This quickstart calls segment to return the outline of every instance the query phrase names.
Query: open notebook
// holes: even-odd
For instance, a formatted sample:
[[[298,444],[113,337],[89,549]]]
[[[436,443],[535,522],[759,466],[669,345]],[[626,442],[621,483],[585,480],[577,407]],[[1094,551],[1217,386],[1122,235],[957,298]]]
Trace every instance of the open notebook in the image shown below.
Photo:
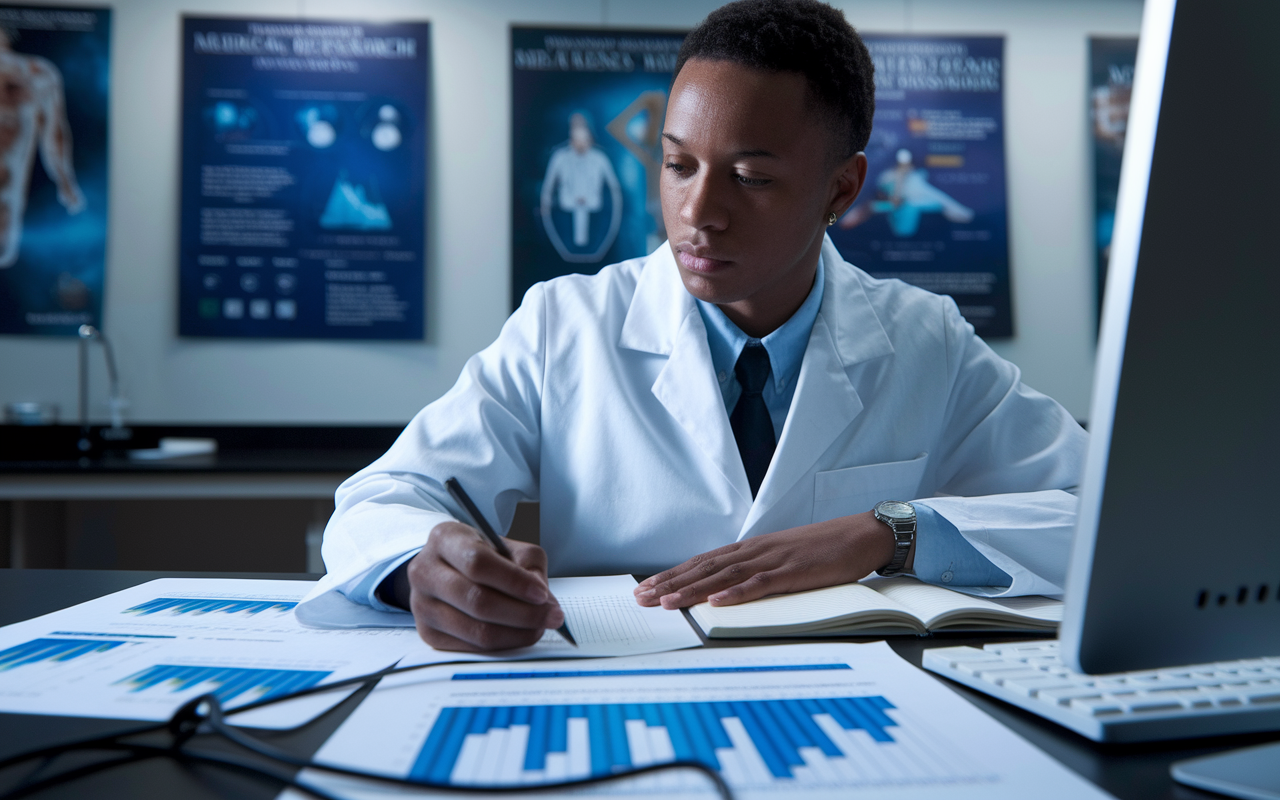
[[[1062,601],[1039,596],[1002,598],[980,598],[920,582],[911,578],[872,579],[865,581],[761,599],[739,605],[714,607],[704,602],[690,609],[691,615],[709,638],[730,638],[858,634],[863,635],[922,634],[939,631],[1030,632],[1054,631],[1062,617]]]

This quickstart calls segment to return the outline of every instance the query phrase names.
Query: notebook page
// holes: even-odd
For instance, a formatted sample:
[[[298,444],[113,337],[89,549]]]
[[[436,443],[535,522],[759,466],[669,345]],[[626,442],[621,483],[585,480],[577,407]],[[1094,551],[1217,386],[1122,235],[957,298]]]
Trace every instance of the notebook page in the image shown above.
[[[933,627],[934,623],[946,613],[961,610],[972,610],[1002,615],[1014,614],[1038,620],[1061,621],[1061,602],[1042,597],[1030,598],[1008,598],[999,602],[990,599],[975,597],[910,579],[870,580],[863,585],[886,597],[890,598],[913,610],[927,627]]]
[[[893,598],[882,595],[861,584],[854,583],[765,598],[734,606],[712,606],[706,603],[696,605],[691,610],[696,620],[706,629],[713,627],[750,628],[805,625],[832,619],[848,617],[860,612],[894,611],[915,617],[914,612]]]

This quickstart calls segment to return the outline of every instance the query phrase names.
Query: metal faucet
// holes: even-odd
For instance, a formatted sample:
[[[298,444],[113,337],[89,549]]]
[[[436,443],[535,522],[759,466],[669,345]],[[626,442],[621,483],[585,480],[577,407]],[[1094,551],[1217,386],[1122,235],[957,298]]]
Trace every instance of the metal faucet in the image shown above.
[[[89,423],[88,356],[88,346],[90,341],[98,341],[102,344],[109,378],[109,404],[111,428],[102,432],[102,438],[109,440],[124,440],[130,438],[131,432],[123,426],[123,408],[124,402],[120,395],[118,375],[112,347],[103,332],[91,325],[86,324],[79,327],[79,413],[81,429],[81,437],[77,445],[80,451],[87,454],[92,448]]]

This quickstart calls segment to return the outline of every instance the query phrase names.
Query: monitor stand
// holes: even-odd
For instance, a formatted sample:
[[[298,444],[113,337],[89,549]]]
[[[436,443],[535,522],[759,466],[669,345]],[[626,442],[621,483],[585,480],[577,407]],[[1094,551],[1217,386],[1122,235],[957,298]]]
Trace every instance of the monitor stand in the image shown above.
[[[1280,742],[1277,742],[1174,763],[1170,771],[1175,780],[1194,787],[1246,800],[1280,800]]]

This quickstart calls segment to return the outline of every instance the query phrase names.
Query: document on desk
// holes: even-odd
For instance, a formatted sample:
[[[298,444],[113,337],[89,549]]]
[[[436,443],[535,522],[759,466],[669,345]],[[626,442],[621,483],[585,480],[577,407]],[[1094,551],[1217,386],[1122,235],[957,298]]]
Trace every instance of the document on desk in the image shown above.
[[[27,621],[0,628],[0,711],[146,720],[165,720],[187,700],[205,693],[215,693],[227,708],[392,666],[420,640],[412,629],[382,629],[322,631],[299,624],[292,611],[314,584],[304,580],[160,579]],[[235,724],[267,728],[290,728],[301,725],[340,702],[355,689],[340,689],[230,717]]]
[[[551,578],[550,587],[566,616],[566,624],[578,643],[577,647],[570,645],[555,631],[547,630],[540,641],[532,647],[490,655],[468,654],[434,650],[419,640],[401,664],[406,665],[464,659],[477,660],[502,660],[540,658],[570,658],[636,655],[701,646],[701,639],[680,611],[639,606],[632,593],[638,583],[629,575]],[[337,592],[328,592],[306,600],[297,613],[304,623],[345,630],[358,626],[413,626],[410,614],[381,612],[350,601]]]
[[[719,771],[739,798],[958,798],[997,800],[1106,798],[1105,794],[879,643],[705,649],[594,661],[439,666],[385,678],[315,754],[317,762],[435,783],[532,785],[682,759],[697,760]],[[704,775],[676,770],[580,790],[574,796],[705,798],[715,796]],[[345,798],[385,798],[391,788],[304,769],[299,779]],[[302,795],[286,791],[280,800],[300,800]]]

